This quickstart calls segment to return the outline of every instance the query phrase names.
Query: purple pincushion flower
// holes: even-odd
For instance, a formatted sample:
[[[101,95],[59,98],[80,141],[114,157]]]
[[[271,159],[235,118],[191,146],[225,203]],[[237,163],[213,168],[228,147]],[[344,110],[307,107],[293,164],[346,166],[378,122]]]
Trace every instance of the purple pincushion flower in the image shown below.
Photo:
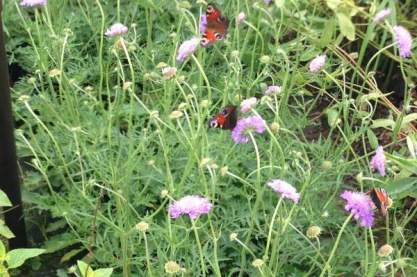
[[[370,164],[371,169],[373,170],[377,170],[380,174],[381,176],[385,176],[385,167],[386,161],[383,148],[382,146],[378,146],[378,147],[375,154],[372,158]]]
[[[251,132],[255,132],[261,134],[266,130],[265,123],[265,121],[259,116],[254,115],[256,116],[250,116],[246,118],[239,119],[235,127],[232,131],[231,135],[234,142],[238,144],[241,143],[248,143],[250,138],[248,133]]]
[[[206,30],[207,24],[207,18],[206,14],[202,14],[204,15],[201,15],[200,20],[200,33],[204,34]]]
[[[271,0],[264,0],[264,3],[268,5],[273,1]]]
[[[183,42],[180,46],[178,50],[177,59],[177,61],[182,62],[188,57],[195,52],[199,44],[199,40],[200,41],[197,37],[194,37],[189,40]]]
[[[127,32],[128,31],[128,27],[120,23],[116,23],[109,27],[104,34],[105,36],[109,37],[113,37],[121,35]]]
[[[264,94],[269,96],[270,95],[277,94],[275,93],[280,93],[282,89],[280,86],[272,85],[273,86],[268,86],[264,93]]]
[[[315,58],[309,63],[309,71],[313,73],[316,73],[322,70],[325,64],[326,60],[326,55],[320,55]]]
[[[274,179],[266,184],[276,192],[280,194],[282,198],[286,198],[291,199],[294,203],[298,203],[300,198],[300,195],[293,186],[286,182],[282,180]]]
[[[241,102],[240,109],[241,112],[244,113],[251,111],[257,104],[257,99],[256,97],[253,97],[246,99]]]
[[[387,8],[385,9],[384,9],[380,11],[374,16],[373,21],[375,23],[379,23],[385,19],[385,18],[391,14],[391,9]]]
[[[182,198],[174,202],[169,206],[168,211],[170,216],[175,219],[182,215],[187,215],[194,220],[202,214],[208,214],[213,206],[208,199],[197,195],[189,195]]]
[[[359,223],[363,227],[372,227],[374,219],[374,213],[372,203],[372,201],[368,195],[362,192],[345,191],[339,196],[346,201],[345,210],[351,213],[353,216]]]
[[[406,58],[411,56],[412,40],[412,39],[411,35],[407,29],[402,26],[397,25],[393,27],[395,34],[396,41],[398,45],[400,54],[401,57]]]
[[[46,6],[47,4],[47,0],[23,0],[20,2],[20,6],[25,7],[39,7]]]

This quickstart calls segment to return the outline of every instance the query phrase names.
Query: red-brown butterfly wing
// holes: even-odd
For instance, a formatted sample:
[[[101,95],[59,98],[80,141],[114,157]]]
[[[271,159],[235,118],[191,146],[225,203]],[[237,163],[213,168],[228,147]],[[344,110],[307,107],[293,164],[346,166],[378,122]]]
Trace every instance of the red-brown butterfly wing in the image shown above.
[[[369,193],[370,197],[376,208],[380,211],[383,216],[386,216],[389,203],[388,196],[385,190],[381,188],[374,188],[369,191]]]
[[[229,105],[231,106],[224,107],[221,112],[210,119],[209,123],[209,127],[214,128],[221,128],[225,130],[233,130],[236,125],[237,121],[237,111],[236,106]]]
[[[207,22],[206,29],[203,35],[202,34],[201,45],[204,47],[210,46],[219,40],[223,40],[226,37],[229,24],[227,17],[222,16],[221,11],[217,9],[213,4],[209,4],[206,11],[206,16]]]

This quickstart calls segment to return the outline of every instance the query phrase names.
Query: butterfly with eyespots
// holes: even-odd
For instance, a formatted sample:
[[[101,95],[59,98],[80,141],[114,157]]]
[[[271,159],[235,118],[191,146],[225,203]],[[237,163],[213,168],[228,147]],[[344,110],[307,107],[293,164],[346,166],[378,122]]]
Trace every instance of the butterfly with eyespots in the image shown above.
[[[221,112],[212,117],[209,121],[209,127],[214,128],[220,128],[226,130],[232,130],[235,128],[237,121],[237,107],[232,105],[228,105],[221,110]]]
[[[212,45],[217,41],[225,39],[228,29],[229,24],[229,20],[224,16],[222,14],[220,10],[216,8],[213,4],[208,4],[206,11],[205,18],[205,24],[202,37],[200,43],[202,47],[207,47]]]

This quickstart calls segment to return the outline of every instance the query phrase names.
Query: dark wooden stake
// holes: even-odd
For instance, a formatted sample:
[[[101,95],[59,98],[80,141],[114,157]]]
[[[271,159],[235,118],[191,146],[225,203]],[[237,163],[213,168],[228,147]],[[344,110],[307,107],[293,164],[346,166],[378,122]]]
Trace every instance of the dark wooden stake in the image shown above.
[[[0,0],[0,187],[8,196],[13,206],[4,211],[4,218],[6,224],[14,234],[16,236],[8,242],[11,249],[17,248],[26,247],[27,243],[26,231],[21,198],[20,181],[18,171],[14,133],[14,129],[11,100],[9,84],[8,63],[5,48],[3,34],[2,0]]]

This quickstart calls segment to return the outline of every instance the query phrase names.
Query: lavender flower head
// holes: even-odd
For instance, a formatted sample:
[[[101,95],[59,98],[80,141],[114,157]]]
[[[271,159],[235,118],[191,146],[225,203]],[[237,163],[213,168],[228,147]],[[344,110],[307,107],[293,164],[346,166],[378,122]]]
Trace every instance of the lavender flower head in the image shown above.
[[[194,195],[190,195],[182,198],[174,202],[169,206],[168,211],[170,216],[175,219],[182,215],[187,215],[193,220],[203,214],[208,214],[213,206],[208,199],[200,196]]]
[[[370,166],[372,170],[377,170],[381,176],[385,176],[385,167],[386,161],[383,148],[382,146],[378,146],[378,147],[375,154],[372,158],[370,162]]]
[[[206,14],[202,14],[204,15],[201,15],[200,20],[200,33],[204,34],[206,30],[207,24],[207,18]]]
[[[359,223],[363,227],[372,227],[374,219],[374,213],[372,203],[372,201],[368,195],[364,193],[360,192],[345,191],[340,195],[342,199],[346,200],[345,210],[351,213],[353,216]]]
[[[250,116],[245,118],[239,119],[234,129],[232,130],[231,135],[234,142],[238,144],[241,143],[248,143],[250,139],[249,132],[255,132],[261,134],[266,130],[265,123],[265,121],[259,116]]]
[[[246,99],[242,101],[240,107],[241,107],[240,111],[243,113],[249,112],[251,110],[257,105],[257,99],[256,97],[253,97]]]
[[[318,56],[311,61],[309,65],[309,71],[313,73],[316,73],[322,70],[325,64],[327,56],[323,54]]]
[[[25,7],[42,7],[47,5],[47,0],[23,0],[20,2],[20,6]]]
[[[128,31],[128,27],[120,23],[116,23],[114,24],[108,28],[104,34],[105,36],[109,37],[113,37],[121,35],[127,32]]]
[[[411,56],[412,40],[412,39],[411,35],[407,29],[402,26],[398,25],[393,27],[395,34],[397,44],[398,44],[400,55],[402,58],[406,58]]]
[[[384,9],[380,11],[374,16],[373,21],[375,23],[380,23],[382,21],[391,14],[391,9],[387,8]]]
[[[264,93],[264,94],[268,96],[271,95],[278,93],[279,93],[283,90],[282,89],[280,86],[272,85],[273,86],[268,86]]]
[[[177,59],[178,62],[182,62],[188,57],[195,52],[198,46],[200,41],[197,37],[194,37],[189,40],[183,42],[180,46],[178,50]]]
[[[291,199],[294,203],[298,203],[300,198],[300,194],[298,193],[294,187],[285,181],[277,179],[274,179],[266,184],[276,192],[280,194],[282,198],[286,198]]]

